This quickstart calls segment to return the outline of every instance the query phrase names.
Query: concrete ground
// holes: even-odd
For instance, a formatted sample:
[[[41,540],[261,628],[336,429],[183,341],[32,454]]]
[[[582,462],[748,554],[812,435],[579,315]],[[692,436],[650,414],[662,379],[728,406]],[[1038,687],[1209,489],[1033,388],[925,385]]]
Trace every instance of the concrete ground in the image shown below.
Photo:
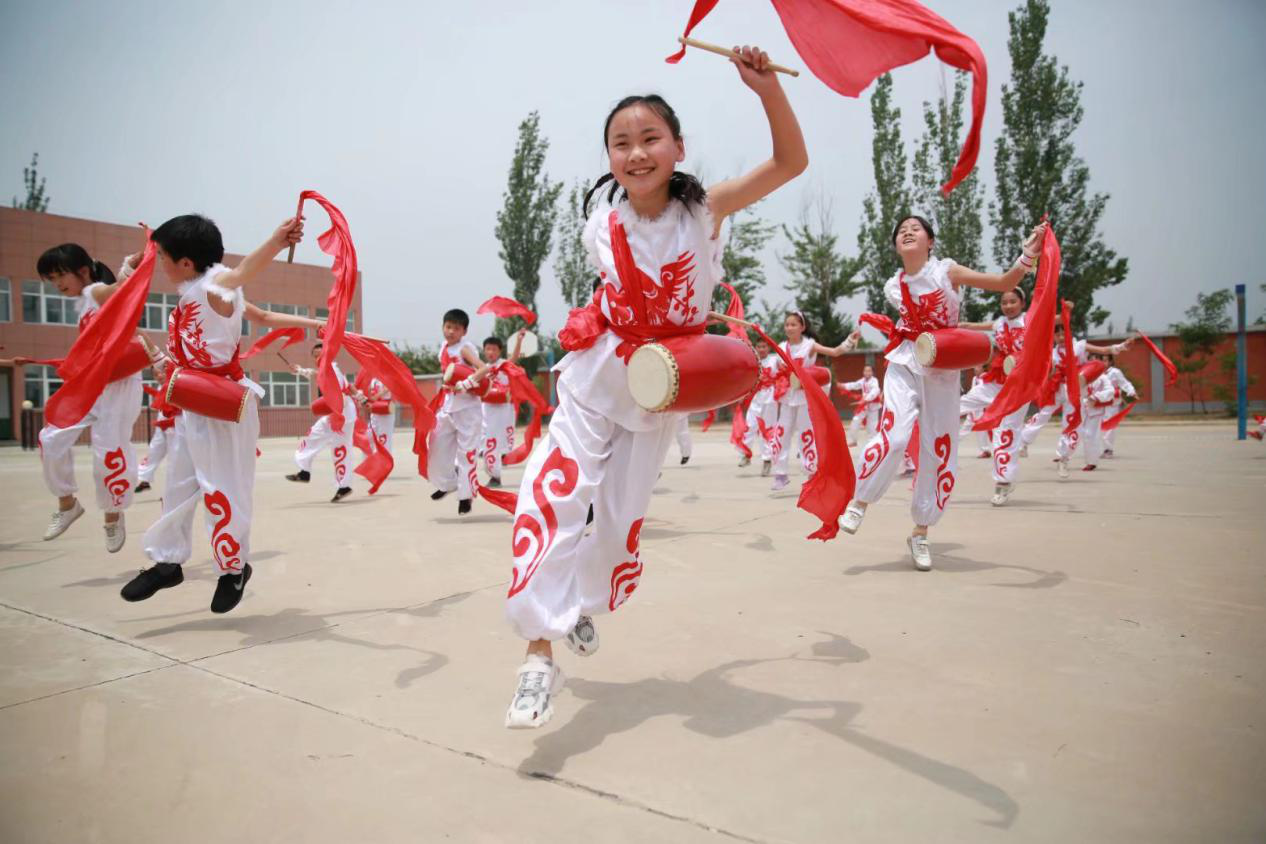
[[[144,493],[129,513],[130,541],[117,557],[106,554],[95,506],[57,542],[39,541],[52,506],[33,453],[0,451],[0,842],[906,842],[1246,842],[1266,839],[1266,663],[1265,446],[1234,441],[1230,425],[1125,425],[1115,459],[1061,483],[1048,459],[1055,426],[1043,432],[1006,509],[990,508],[989,463],[966,448],[952,506],[933,536],[936,571],[916,574],[905,553],[910,484],[899,480],[855,537],[810,544],[813,519],[794,509],[794,489],[774,495],[754,468],[738,469],[724,432],[696,433],[696,457],[682,468],[671,450],[641,538],[646,573],[636,594],[616,615],[599,618],[602,652],[584,662],[559,648],[568,680],[551,725],[532,733],[501,727],[522,649],[501,618],[509,570],[510,517],[482,503],[461,519],[452,497],[436,504],[404,460],[379,494],[332,505],[327,461],[308,487],[285,483],[293,442],[264,440],[258,474],[252,581],[242,605],[224,617],[207,612],[215,579],[201,525],[185,584],[137,605],[123,602],[117,592],[142,564],[139,536],[159,510],[157,493]]]

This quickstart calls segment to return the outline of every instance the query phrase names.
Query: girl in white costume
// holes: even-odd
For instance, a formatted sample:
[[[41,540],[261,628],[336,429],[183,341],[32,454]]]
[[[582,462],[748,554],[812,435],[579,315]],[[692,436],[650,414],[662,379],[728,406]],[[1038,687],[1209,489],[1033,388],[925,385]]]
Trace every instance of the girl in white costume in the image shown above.
[[[238,359],[243,317],[268,328],[290,326],[321,328],[324,322],[265,311],[245,301],[241,287],[259,274],[280,251],[302,239],[302,219],[289,218],[258,248],[231,269],[221,263],[224,251],[221,233],[212,221],[197,215],[184,215],[168,221],[153,232],[160,267],[179,292],[179,301],[169,320],[167,358],[155,368],[162,380],[178,366],[225,378],[248,389],[239,422],[224,421],[185,409],[176,416],[175,436],[169,444],[168,467],[160,517],[144,535],[144,552],[155,565],[143,570],[120,590],[126,601],[140,601],[183,582],[182,565],[192,556],[192,526],[198,503],[206,508],[206,527],[219,577],[211,605],[212,612],[226,613],[239,603],[252,570],[249,561],[257,442],[259,429],[258,400],[264,391],[244,374]],[[124,275],[136,268],[140,255],[132,255],[125,262]]]
[[[506,719],[508,728],[536,727],[548,722],[563,677],[553,660],[552,641],[562,638],[581,656],[593,653],[599,644],[591,616],[617,609],[637,587],[642,571],[638,540],[654,483],[678,422],[678,414],[643,412],[627,389],[626,360],[637,345],[650,339],[703,332],[715,285],[721,279],[719,228],[724,218],[768,194],[806,169],[807,155],[795,116],[762,51],[744,46],[735,62],[742,80],[760,96],[772,133],[773,156],[748,174],[704,190],[697,180],[674,169],[685,155],[679,120],[660,96],[625,97],[608,116],[602,136],[612,170],[593,187],[600,200],[584,228],[584,241],[605,282],[591,305],[573,311],[560,337],[570,351],[558,366],[558,405],[545,438],[538,444],[525,468],[513,533],[514,569],[505,609],[512,628],[529,643]],[[591,533],[583,534],[590,503],[595,515]]]
[[[126,537],[124,511],[130,506],[137,483],[137,464],[131,439],[134,423],[140,412],[142,400],[141,374],[138,372],[108,383],[88,413],[74,425],[62,429],[48,422],[39,433],[41,460],[46,487],[59,499],[59,508],[53,515],[43,537],[49,541],[61,535],[85,511],[75,495],[77,490],[73,462],[73,446],[85,429],[90,431],[95,499],[104,516],[105,542],[108,552],[115,553],[123,547]],[[116,289],[115,276],[104,265],[92,259],[79,244],[67,243],[45,251],[38,260],[37,270],[41,278],[54,284],[63,296],[77,298],[78,328],[81,333]]]
[[[308,483],[315,456],[328,447],[331,453],[334,494],[330,503],[337,503],[352,493],[350,462],[357,416],[357,412],[351,384],[336,362],[331,362],[331,367],[337,379],[340,391],[339,397],[322,396],[331,407],[341,403],[341,411],[344,421],[342,432],[334,430],[331,414],[323,415],[316,420],[301,440],[294,454],[294,459],[299,471],[285,476],[288,481]],[[312,380],[315,391],[316,369],[296,366],[291,369],[297,375]],[[311,350],[313,360],[319,360],[324,344],[318,341]]]
[[[1093,471],[1096,467],[1103,450],[1101,427],[1114,403],[1119,403],[1119,391],[1106,370],[1101,375],[1088,385],[1083,401],[1082,445],[1086,464],[1083,471]]]
[[[395,424],[395,413],[392,405],[393,397],[390,391],[382,381],[377,378],[372,378],[369,384],[364,398],[366,405],[370,407],[370,411],[368,425],[380,448],[390,454]],[[372,407],[375,402],[388,402],[386,413],[375,412]]]
[[[774,398],[777,379],[782,366],[781,360],[761,338],[755,347],[760,360],[760,366],[757,388],[746,410],[745,423],[748,430],[743,440],[750,450],[759,440],[759,452],[762,463],[761,476],[768,476],[772,468],[772,435],[776,425],[778,405]],[[740,463],[740,467],[749,465],[751,459],[745,456]]]
[[[803,389],[797,385],[786,391],[779,403],[773,443],[774,477],[772,488],[775,492],[789,485],[789,459],[793,448],[798,448],[804,470],[809,476],[817,472],[817,448],[809,416],[806,397]],[[828,347],[816,341],[804,315],[799,310],[788,314],[784,323],[785,340],[779,346],[802,366],[816,366],[819,353],[833,358],[853,349],[857,342],[852,335],[838,346]]]
[[[1055,391],[1053,400],[1041,406],[1036,414],[1027,420],[1021,433],[1022,449],[1031,444],[1057,408],[1061,408],[1061,416],[1065,421],[1072,416],[1074,409],[1068,395],[1062,374],[1064,363],[1064,335],[1062,323],[1057,321],[1054,328],[1054,349],[1052,357],[1053,378],[1058,378],[1058,386]],[[1069,458],[1081,441],[1082,433],[1080,424],[1077,429],[1067,432],[1062,430],[1057,443],[1055,460],[1060,478],[1067,478],[1069,474],[1067,466]],[[1130,346],[1132,338],[1112,346],[1098,346],[1081,339],[1073,338],[1073,349],[1077,368],[1089,362],[1088,354],[1116,354]]]
[[[149,490],[157,469],[169,451],[169,444],[175,435],[175,415],[178,415],[178,411],[174,414],[160,413],[159,418],[154,422],[153,431],[146,457],[141,460],[138,472],[138,483],[135,491],[138,493]]]
[[[963,410],[964,418],[960,432],[960,436],[965,436],[971,433],[973,424],[983,415],[984,409],[975,402],[971,402],[971,410]],[[986,459],[991,456],[991,437],[989,433],[984,431],[976,432],[977,444],[980,451],[978,458]],[[974,392],[978,393],[985,381],[986,367],[981,365],[972,369],[973,376],[971,386],[965,396],[970,395]],[[960,324],[960,327],[975,327],[979,324]],[[985,331],[990,329],[992,324],[986,324]]]
[[[932,565],[927,529],[939,521],[955,484],[961,385],[959,371],[923,368],[914,357],[914,340],[921,331],[958,326],[960,287],[967,286],[998,292],[1012,290],[1032,267],[1046,229],[1045,222],[1035,227],[1013,267],[1003,274],[978,273],[947,259],[933,258],[934,233],[930,222],[918,216],[909,216],[899,221],[893,232],[893,244],[904,266],[884,287],[885,297],[901,313],[885,353],[888,364],[883,386],[884,403],[877,431],[867,444],[859,461],[856,495],[841,518],[841,528],[848,533],[857,532],[869,504],[881,499],[898,472],[916,420],[919,426],[919,457],[911,510],[915,526],[907,544],[917,570],[928,571]]]
[[[1109,366],[1105,373],[1113,384],[1116,390],[1114,403],[1108,412],[1107,416],[1111,417],[1121,410],[1125,396],[1132,401],[1137,400],[1137,393],[1132,383],[1115,364],[1114,356],[1110,356],[1108,360]],[[1117,428],[1115,427],[1102,433],[1103,445],[1102,457],[1111,459],[1114,455],[1114,441]]]
[[[860,396],[854,409],[853,416],[848,429],[849,446],[857,445],[859,431],[866,431],[868,436],[876,430],[881,406],[881,389],[879,380],[874,376],[873,366],[866,364],[863,369],[862,378],[840,384],[841,389],[856,393]]]
[[[1005,361],[1007,357],[1017,358],[1023,345],[1025,330],[1025,296],[1021,287],[1001,293],[1000,300],[1001,315],[992,323],[961,324],[961,326],[991,332],[995,352],[989,367],[969,392],[963,396],[960,405],[960,412],[970,418],[980,418],[1001,392],[1006,380]],[[991,501],[992,506],[1004,506],[1010,495],[1017,477],[1020,436],[1027,410],[1026,404],[1002,419],[993,430],[989,449],[992,453],[995,488]]]

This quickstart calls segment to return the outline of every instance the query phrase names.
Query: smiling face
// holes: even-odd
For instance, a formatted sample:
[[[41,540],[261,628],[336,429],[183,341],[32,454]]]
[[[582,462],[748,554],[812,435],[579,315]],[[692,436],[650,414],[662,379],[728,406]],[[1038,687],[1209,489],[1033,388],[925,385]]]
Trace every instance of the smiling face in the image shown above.
[[[1009,319],[1013,319],[1019,315],[1023,309],[1024,305],[1024,301],[1018,293],[1013,290],[1003,293],[1000,298],[1000,305],[1003,315]]]
[[[684,142],[679,138],[675,138],[667,121],[649,105],[639,102],[619,110],[612,116],[607,129],[606,144],[613,176],[634,201],[663,195],[666,199],[669,179],[675,170],[676,164],[684,160]]]
[[[929,257],[934,240],[930,233],[918,217],[909,217],[899,224],[894,237],[894,245],[898,255],[904,260],[911,259],[917,263]]]
[[[802,339],[805,326],[801,317],[797,314],[788,314],[784,323],[784,331],[789,342],[793,344],[798,343]]]
[[[78,297],[82,292],[84,287],[91,283],[90,270],[86,267],[74,272],[60,271],[47,274],[42,278],[56,286],[60,295],[68,297]]]

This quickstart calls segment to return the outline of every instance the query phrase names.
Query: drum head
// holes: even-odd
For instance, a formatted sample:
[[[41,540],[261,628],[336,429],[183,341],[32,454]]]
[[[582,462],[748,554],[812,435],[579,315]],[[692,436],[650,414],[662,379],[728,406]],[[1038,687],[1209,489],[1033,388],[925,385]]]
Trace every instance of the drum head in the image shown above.
[[[1002,367],[1005,375],[1010,375],[1016,366],[1017,361],[1014,355],[1007,355],[1003,361]]]
[[[517,334],[511,335],[508,342],[507,349],[509,356],[513,357],[515,350],[516,343],[519,347],[519,357],[524,358],[533,357],[540,352],[539,338],[533,333],[529,331],[522,334],[521,341]]]
[[[918,363],[923,366],[930,366],[935,362],[936,354],[936,338],[929,332],[924,332],[919,335],[915,341],[915,356]]]
[[[450,363],[445,369],[443,373],[443,383],[450,386],[453,381],[454,372],[457,365],[456,363]]]
[[[654,412],[663,410],[676,400],[678,391],[678,374],[676,364],[667,350],[657,342],[640,346],[630,357],[626,371],[629,391],[637,404],[645,410]]]

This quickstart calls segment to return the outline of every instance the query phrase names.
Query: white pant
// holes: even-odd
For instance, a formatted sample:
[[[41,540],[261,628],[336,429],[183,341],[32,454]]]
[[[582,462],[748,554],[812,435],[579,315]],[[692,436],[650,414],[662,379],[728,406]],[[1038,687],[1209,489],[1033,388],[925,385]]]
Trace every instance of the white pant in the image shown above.
[[[1101,432],[1101,427],[1106,415],[1106,408],[1091,408],[1088,399],[1083,407],[1084,421],[1081,431],[1082,443],[1084,451],[1084,458],[1087,465],[1096,465],[1101,456],[1104,447]]]
[[[804,471],[811,476],[817,469],[817,449],[807,405],[793,405],[785,401],[778,403],[777,421],[774,430],[773,454],[774,458],[774,475],[788,475],[789,458],[793,447],[798,447]]]
[[[47,423],[39,434],[43,473],[48,490],[58,497],[70,496],[77,491],[73,461],[73,447],[84,429],[89,429],[93,460],[94,493],[99,508],[106,513],[118,512],[129,508],[137,480],[137,466],[131,436],[135,421],[140,412],[142,392],[140,375],[109,382],[88,413],[75,425],[63,429]]]
[[[446,492],[457,490],[461,499],[471,499],[482,424],[482,415],[479,404],[454,410],[444,408],[436,415],[436,425],[429,436],[428,455],[428,478],[438,490]]]
[[[991,450],[993,458],[993,478],[996,483],[1014,484],[1018,469],[1017,454],[1021,445],[1027,404],[1000,420],[992,432],[977,432],[978,443],[982,451]],[[1002,391],[1003,384],[982,381],[963,395],[960,404],[960,412],[973,420],[979,420]],[[964,430],[970,430],[970,426],[964,426]]]
[[[1104,451],[1110,451],[1114,450],[1114,441],[1117,428],[1115,427],[1106,431],[1101,430],[1101,438]],[[1104,415],[1105,419],[1117,415],[1123,408],[1122,402],[1117,402],[1107,409]]]
[[[570,632],[581,614],[592,615],[614,611],[637,588],[642,571],[639,549],[640,531],[660,467],[673,438],[678,421],[666,413],[654,431],[630,431],[560,393],[560,404],[551,420],[548,435],[537,444],[527,464],[519,492],[513,532],[514,572],[506,603],[507,618],[517,634],[527,640],[562,638]],[[592,503],[595,517],[592,531],[584,535],[587,512]]]
[[[689,422],[689,414],[682,413],[676,424],[675,435],[681,458],[689,458],[692,454],[692,440]]]
[[[510,403],[482,403],[482,421],[481,446],[485,468],[491,478],[501,479],[502,461],[506,453],[514,449],[516,406]]]
[[[1022,445],[1027,447],[1035,440],[1039,432],[1051,418],[1059,402],[1040,407],[1035,414],[1026,421],[1021,434]]]
[[[745,420],[748,429],[744,441],[750,448],[759,440],[759,456],[762,461],[769,462],[773,460],[773,439],[777,424],[778,404],[771,399],[759,403],[755,401],[751,402],[746,412]],[[762,434],[761,425],[762,421],[765,429]]]
[[[145,555],[154,562],[185,563],[192,556],[192,524],[197,503],[202,502],[206,509],[206,524],[215,562],[221,573],[240,572],[249,555],[259,421],[257,401],[252,393],[239,423],[209,418],[186,410],[176,417],[174,436],[169,438],[168,471],[162,502],[162,515],[145,533],[143,540]]]
[[[395,424],[395,413],[386,414],[370,414],[368,425],[380,448],[390,454]]]
[[[873,435],[877,428],[881,408],[879,404],[870,401],[863,411],[854,413],[848,429],[848,438],[851,443],[856,443],[858,439],[859,430],[865,430],[868,436]]]
[[[310,472],[316,455],[322,450],[328,447],[331,451],[333,462],[333,481],[335,490],[352,486],[349,459],[355,431],[356,415],[353,401],[346,400],[343,407],[344,421],[344,431],[340,433],[333,430],[330,415],[320,417],[301,440],[294,456],[295,461],[300,470]]]
[[[883,408],[877,430],[863,450],[858,468],[857,501],[869,504],[881,499],[904,463],[904,454],[916,420],[920,428],[919,458],[910,513],[917,525],[930,526],[939,522],[954,486],[956,477],[960,387],[957,372],[935,372],[925,375],[915,374],[902,364],[889,363],[883,385]]]
[[[149,483],[152,481],[158,466],[167,454],[168,448],[168,430],[155,426],[151,438],[147,455],[141,460],[138,475],[138,481]]]

